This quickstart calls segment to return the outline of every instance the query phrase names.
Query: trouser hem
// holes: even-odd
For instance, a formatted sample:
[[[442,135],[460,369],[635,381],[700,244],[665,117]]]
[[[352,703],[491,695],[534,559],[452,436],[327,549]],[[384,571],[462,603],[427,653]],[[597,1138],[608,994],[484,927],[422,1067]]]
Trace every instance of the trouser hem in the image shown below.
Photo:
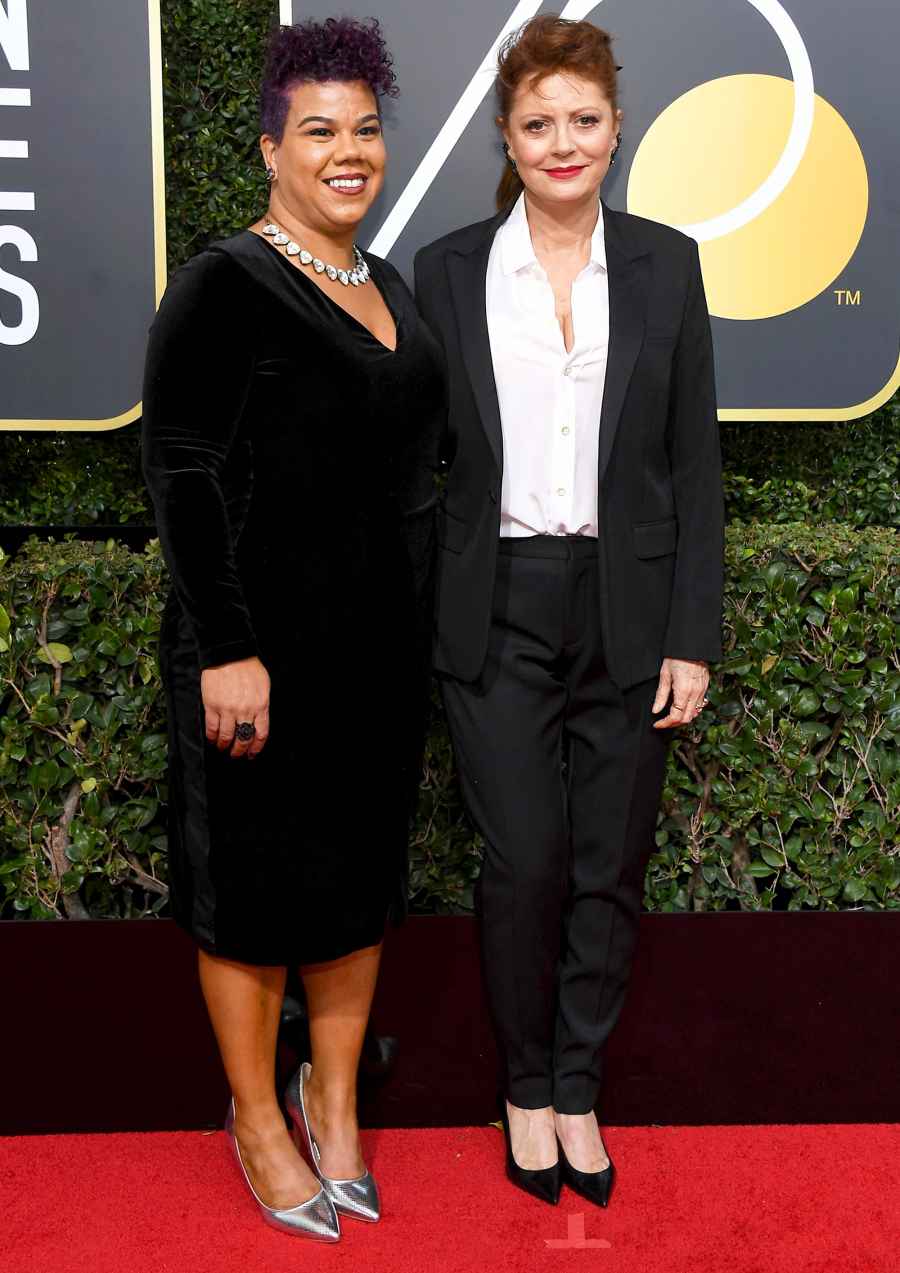
[[[516,1083],[507,1083],[505,1094],[511,1104],[524,1109],[539,1109],[549,1107],[553,1104],[552,1097],[552,1082],[549,1077],[545,1080],[534,1080],[520,1081]]]

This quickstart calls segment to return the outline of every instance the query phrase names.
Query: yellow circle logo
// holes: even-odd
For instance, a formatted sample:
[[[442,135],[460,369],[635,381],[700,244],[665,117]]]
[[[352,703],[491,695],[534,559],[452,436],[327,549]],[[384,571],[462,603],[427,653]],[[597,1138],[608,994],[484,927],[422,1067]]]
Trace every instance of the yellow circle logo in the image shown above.
[[[695,87],[664,110],[643,137],[631,168],[627,193],[628,211],[696,232],[710,313],[728,319],[755,319],[771,317],[799,307],[821,293],[843,270],[861,238],[868,207],[868,184],[865,161],[853,133],[839,113],[823,98],[814,93],[811,126],[803,152],[784,188],[753,217],[729,230],[726,216],[761,187],[785,150],[795,111],[795,86],[792,81],[771,75],[745,74],[718,78]],[[701,230],[716,219],[726,222],[719,232],[706,238]]]

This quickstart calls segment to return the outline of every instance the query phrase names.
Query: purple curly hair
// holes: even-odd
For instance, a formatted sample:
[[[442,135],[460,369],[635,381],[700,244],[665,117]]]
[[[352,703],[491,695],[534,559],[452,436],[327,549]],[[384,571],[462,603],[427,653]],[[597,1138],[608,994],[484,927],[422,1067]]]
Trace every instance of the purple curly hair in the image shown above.
[[[396,96],[398,92],[392,67],[392,58],[386,47],[378,19],[372,18],[367,22],[348,17],[326,19],[321,22],[311,19],[274,29],[268,43],[260,96],[261,131],[281,142],[289,108],[289,94],[297,84],[304,82],[343,81],[361,80],[369,85],[377,99],[381,95]]]

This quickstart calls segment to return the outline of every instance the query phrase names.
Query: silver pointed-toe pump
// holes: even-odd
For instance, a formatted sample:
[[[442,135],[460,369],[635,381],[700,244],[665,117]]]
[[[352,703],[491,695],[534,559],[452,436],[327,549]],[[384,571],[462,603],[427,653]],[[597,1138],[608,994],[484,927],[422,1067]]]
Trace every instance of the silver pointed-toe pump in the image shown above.
[[[285,1093],[285,1102],[293,1123],[294,1142],[317,1174],[338,1213],[371,1222],[380,1220],[380,1200],[375,1180],[368,1168],[360,1177],[344,1179],[326,1177],[321,1171],[319,1147],[311,1131],[305,1108],[304,1083],[310,1079],[311,1067],[310,1062],[303,1062],[288,1084]]]
[[[246,1183],[262,1214],[264,1220],[273,1227],[292,1234],[329,1242],[338,1241],[341,1235],[339,1218],[331,1198],[323,1186],[313,1197],[292,1208],[282,1209],[271,1207],[261,1201],[254,1188],[244,1166],[234,1129],[235,1108],[233,1096],[225,1120],[225,1127],[235,1158]]]

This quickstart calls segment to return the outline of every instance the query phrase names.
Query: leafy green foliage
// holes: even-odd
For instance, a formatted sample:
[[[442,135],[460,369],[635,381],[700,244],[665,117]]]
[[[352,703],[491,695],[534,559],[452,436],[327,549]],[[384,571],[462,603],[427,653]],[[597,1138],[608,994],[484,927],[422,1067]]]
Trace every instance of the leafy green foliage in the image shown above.
[[[876,412],[854,421],[826,423],[729,423],[720,425],[727,516],[729,520],[783,522],[827,520],[857,525],[900,526],[900,393]]]
[[[140,469],[139,424],[133,424],[113,431],[84,433],[0,432],[0,472],[4,473],[0,494],[0,524],[73,526],[78,525],[148,524],[153,520],[146,489]]]
[[[258,89],[268,31],[278,20],[277,0],[162,0],[163,85],[165,118],[167,221],[168,258],[172,269],[217,238],[228,236],[258,218],[267,206],[267,191],[263,162],[259,151]]]
[[[32,538],[13,559],[0,562],[0,887],[6,894],[1,914],[30,918],[140,915],[157,912],[166,904],[164,815],[166,755],[165,721],[155,656],[161,612],[161,560],[157,541],[142,555],[113,543],[44,543]]]
[[[897,744],[900,733],[900,547],[894,530],[784,525],[729,528],[726,659],[713,672],[710,709],[673,739],[654,852],[646,875],[645,906],[654,910],[897,909],[900,904],[900,767]],[[164,707],[155,654],[167,580],[157,541],[135,554],[115,543],[45,543],[33,538],[11,559],[0,563],[0,912],[3,917],[122,916],[166,913],[165,850],[166,750]],[[482,849],[462,809],[444,722],[435,701],[417,817],[411,837],[410,890],[413,910],[469,910]]]
[[[727,657],[715,668],[709,693],[711,708],[678,737],[671,759],[654,854],[645,887],[652,906],[664,910],[897,908],[900,904],[900,755],[897,745],[900,734],[900,541],[893,530],[831,526],[821,529],[791,524],[728,528]]]

